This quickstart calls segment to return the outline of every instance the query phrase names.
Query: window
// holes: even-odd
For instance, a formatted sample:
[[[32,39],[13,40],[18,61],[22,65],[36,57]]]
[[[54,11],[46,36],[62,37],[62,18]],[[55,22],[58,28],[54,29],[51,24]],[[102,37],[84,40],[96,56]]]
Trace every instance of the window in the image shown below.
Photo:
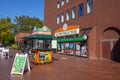
[[[64,4],[64,0],[61,0],[61,6],[65,5]]]
[[[87,0],[87,14],[91,13],[93,9],[93,5],[92,0]]]
[[[57,9],[60,8],[60,2],[57,2]]]
[[[69,3],[70,1],[71,0],[66,0],[66,3]]]
[[[72,18],[73,20],[76,16],[76,7],[73,7],[72,10]]]
[[[66,21],[69,21],[70,17],[70,11],[68,9],[66,12]]]
[[[61,22],[64,22],[64,13],[62,13],[61,16]]]
[[[57,16],[57,24],[61,23],[60,22],[60,16]]]
[[[78,14],[79,16],[83,16],[83,3],[81,3],[78,8]]]

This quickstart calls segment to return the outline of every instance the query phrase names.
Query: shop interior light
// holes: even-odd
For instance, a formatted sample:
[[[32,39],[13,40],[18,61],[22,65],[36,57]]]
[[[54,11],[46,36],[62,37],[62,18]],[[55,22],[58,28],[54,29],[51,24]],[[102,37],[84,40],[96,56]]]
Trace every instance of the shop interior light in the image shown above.
[[[83,35],[83,37],[86,41],[87,39],[87,35]]]

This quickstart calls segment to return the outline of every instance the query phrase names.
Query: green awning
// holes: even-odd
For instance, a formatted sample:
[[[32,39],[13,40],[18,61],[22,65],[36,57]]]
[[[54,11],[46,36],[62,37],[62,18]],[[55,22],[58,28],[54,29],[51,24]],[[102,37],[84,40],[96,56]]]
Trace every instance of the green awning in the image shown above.
[[[64,38],[56,40],[59,42],[82,42],[86,40],[86,38],[85,40],[83,36],[77,36],[79,37],[69,38]]]
[[[56,41],[61,42],[73,42],[74,41],[73,38],[61,38],[63,39],[59,39]]]
[[[75,41],[82,41],[80,42],[87,40],[82,36],[77,36],[79,37],[75,37],[74,40]]]
[[[35,35],[31,35],[26,37],[23,38],[25,39],[52,39],[52,36],[50,35],[36,34]]]

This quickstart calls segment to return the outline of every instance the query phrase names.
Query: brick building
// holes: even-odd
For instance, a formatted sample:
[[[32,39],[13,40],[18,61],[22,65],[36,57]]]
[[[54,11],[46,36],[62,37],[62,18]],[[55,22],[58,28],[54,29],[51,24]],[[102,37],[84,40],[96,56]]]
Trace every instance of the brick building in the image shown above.
[[[45,3],[44,9],[45,7],[44,14],[44,25],[47,26],[52,29],[52,35],[55,35],[55,31],[60,28],[62,28],[63,24],[65,24],[65,22],[68,26],[73,25],[79,25],[80,27],[80,31],[79,35],[84,34],[86,34],[88,37],[87,44],[88,42],[88,53],[89,51],[88,58],[91,59],[107,59],[111,60],[120,61],[120,16],[120,4],[119,6],[120,0],[44,0],[44,5]]]
[[[16,34],[15,37],[15,42],[18,46],[20,50],[20,48],[23,42],[23,37],[28,36],[32,33],[24,32],[20,32]]]

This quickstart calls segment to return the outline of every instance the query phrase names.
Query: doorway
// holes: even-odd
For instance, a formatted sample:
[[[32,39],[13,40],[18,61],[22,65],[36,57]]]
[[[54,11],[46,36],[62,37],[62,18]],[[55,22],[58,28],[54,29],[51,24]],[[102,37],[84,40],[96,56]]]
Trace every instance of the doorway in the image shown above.
[[[115,61],[120,62],[120,30],[118,28],[114,27],[109,27],[103,31],[102,40],[102,59],[109,59]]]

